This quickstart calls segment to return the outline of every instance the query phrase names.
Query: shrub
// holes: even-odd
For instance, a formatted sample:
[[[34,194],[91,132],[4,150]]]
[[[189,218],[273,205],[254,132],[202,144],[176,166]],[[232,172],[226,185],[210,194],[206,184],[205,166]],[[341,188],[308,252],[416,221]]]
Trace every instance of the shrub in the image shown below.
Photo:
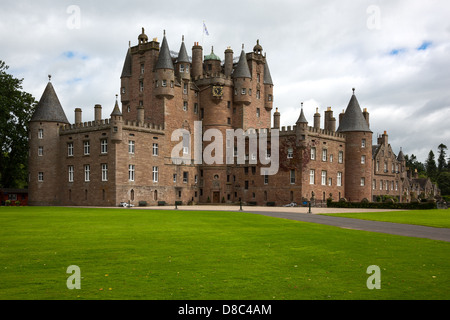
[[[267,202],[266,205],[269,206],[275,206],[275,202]]]
[[[158,206],[164,206],[165,205],[165,201],[158,201]]]
[[[147,206],[147,202],[145,201],[139,201],[139,206]]]
[[[341,208],[361,208],[384,209],[422,209],[420,210],[429,209],[436,209],[436,203],[430,202],[420,202],[400,203],[391,201],[393,202],[328,202],[327,205],[328,207]]]

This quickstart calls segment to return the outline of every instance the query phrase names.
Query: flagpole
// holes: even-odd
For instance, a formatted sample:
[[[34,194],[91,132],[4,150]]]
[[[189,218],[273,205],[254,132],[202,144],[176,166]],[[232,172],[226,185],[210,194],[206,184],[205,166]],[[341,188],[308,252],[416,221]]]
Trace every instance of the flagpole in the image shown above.
[[[204,30],[205,22],[203,19],[202,32],[202,46],[204,46],[204,32],[205,34]]]

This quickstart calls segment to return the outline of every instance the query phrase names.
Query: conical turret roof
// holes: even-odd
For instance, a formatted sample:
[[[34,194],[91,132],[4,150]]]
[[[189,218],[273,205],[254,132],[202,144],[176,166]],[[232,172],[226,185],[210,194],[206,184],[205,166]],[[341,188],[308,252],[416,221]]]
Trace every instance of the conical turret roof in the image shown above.
[[[115,105],[113,110],[111,114],[111,116],[122,116],[122,114],[119,107],[117,99],[116,100]]]
[[[179,52],[177,60],[178,64],[179,62],[190,63],[186,48],[184,43],[184,39],[183,39]]]
[[[33,115],[30,121],[41,121],[54,122],[69,123],[57,95],[51,82],[49,81],[45,89]]]
[[[156,65],[156,69],[171,69],[173,70],[174,68],[171,56],[170,57],[170,52],[167,41],[166,36],[164,35],[160,50],[159,56]]]
[[[233,73],[233,78],[251,78],[251,76],[247,60],[244,50],[242,50],[241,53],[240,58],[236,67]]]
[[[121,78],[124,77],[131,77],[132,69],[132,60],[131,55],[131,51],[130,47],[127,51],[126,57],[124,63],[122,71]]]
[[[397,157],[397,160],[400,161],[404,161],[405,159],[404,155],[402,151],[402,149],[400,149],[400,151]]]
[[[360,106],[354,92],[351,98],[337,130],[337,132],[350,132],[354,131],[363,132],[372,132],[370,129],[368,124],[362,113]]]
[[[267,60],[265,61],[264,70],[264,76],[263,83],[266,84],[273,85],[273,83],[270,72],[268,65]]]
[[[308,121],[306,119],[305,114],[304,116],[303,106],[302,106],[300,115],[296,123],[308,123]]]

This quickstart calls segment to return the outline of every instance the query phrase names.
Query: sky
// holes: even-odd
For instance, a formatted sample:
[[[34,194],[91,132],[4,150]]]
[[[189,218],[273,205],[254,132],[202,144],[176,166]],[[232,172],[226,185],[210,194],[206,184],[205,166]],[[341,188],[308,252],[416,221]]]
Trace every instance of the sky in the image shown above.
[[[214,46],[214,53],[223,59],[226,48],[230,46],[238,57],[243,46],[246,52],[251,52],[258,38],[266,56],[274,84],[274,106],[281,112],[281,126],[293,125],[299,115],[302,101],[308,123],[313,126],[313,115],[317,107],[322,116],[327,107],[331,107],[337,119],[350,100],[353,87],[361,108],[368,109],[374,145],[378,135],[386,131],[389,136],[389,142],[395,153],[413,154],[423,163],[432,149],[437,158],[437,146],[442,143],[450,147],[450,0],[411,0],[407,1],[379,0],[276,0],[205,1],[201,0],[130,1],[0,0],[0,57],[9,67],[8,72],[23,81],[23,90],[30,93],[39,100],[47,84],[49,75],[69,121],[74,123],[74,108],[83,108],[83,121],[94,120],[94,104],[102,104],[104,118],[109,116],[120,88],[120,76],[129,42],[134,46],[143,27],[150,40],[156,38],[161,42],[165,30],[170,50],[178,52],[183,35],[189,55],[194,42],[200,42],[206,56]]]

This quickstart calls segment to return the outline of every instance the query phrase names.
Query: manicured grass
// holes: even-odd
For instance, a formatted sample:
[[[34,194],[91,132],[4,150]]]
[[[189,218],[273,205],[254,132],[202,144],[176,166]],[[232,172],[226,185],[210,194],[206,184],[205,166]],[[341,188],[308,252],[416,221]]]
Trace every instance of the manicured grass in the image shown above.
[[[232,299],[444,299],[450,299],[450,243],[367,232],[274,218],[242,212],[173,211],[159,210],[58,208],[38,207],[1,207],[0,212],[0,299]],[[69,290],[65,284],[69,275],[65,272],[69,265],[78,265],[81,271],[81,289]],[[366,271],[371,264],[381,268],[381,289],[368,290],[366,283],[369,276]]]
[[[352,212],[336,214],[328,214],[326,215],[362,219],[367,220],[382,221],[398,223],[419,225],[444,228],[450,228],[450,209],[435,209],[431,210],[419,210],[399,211],[363,213]]]

